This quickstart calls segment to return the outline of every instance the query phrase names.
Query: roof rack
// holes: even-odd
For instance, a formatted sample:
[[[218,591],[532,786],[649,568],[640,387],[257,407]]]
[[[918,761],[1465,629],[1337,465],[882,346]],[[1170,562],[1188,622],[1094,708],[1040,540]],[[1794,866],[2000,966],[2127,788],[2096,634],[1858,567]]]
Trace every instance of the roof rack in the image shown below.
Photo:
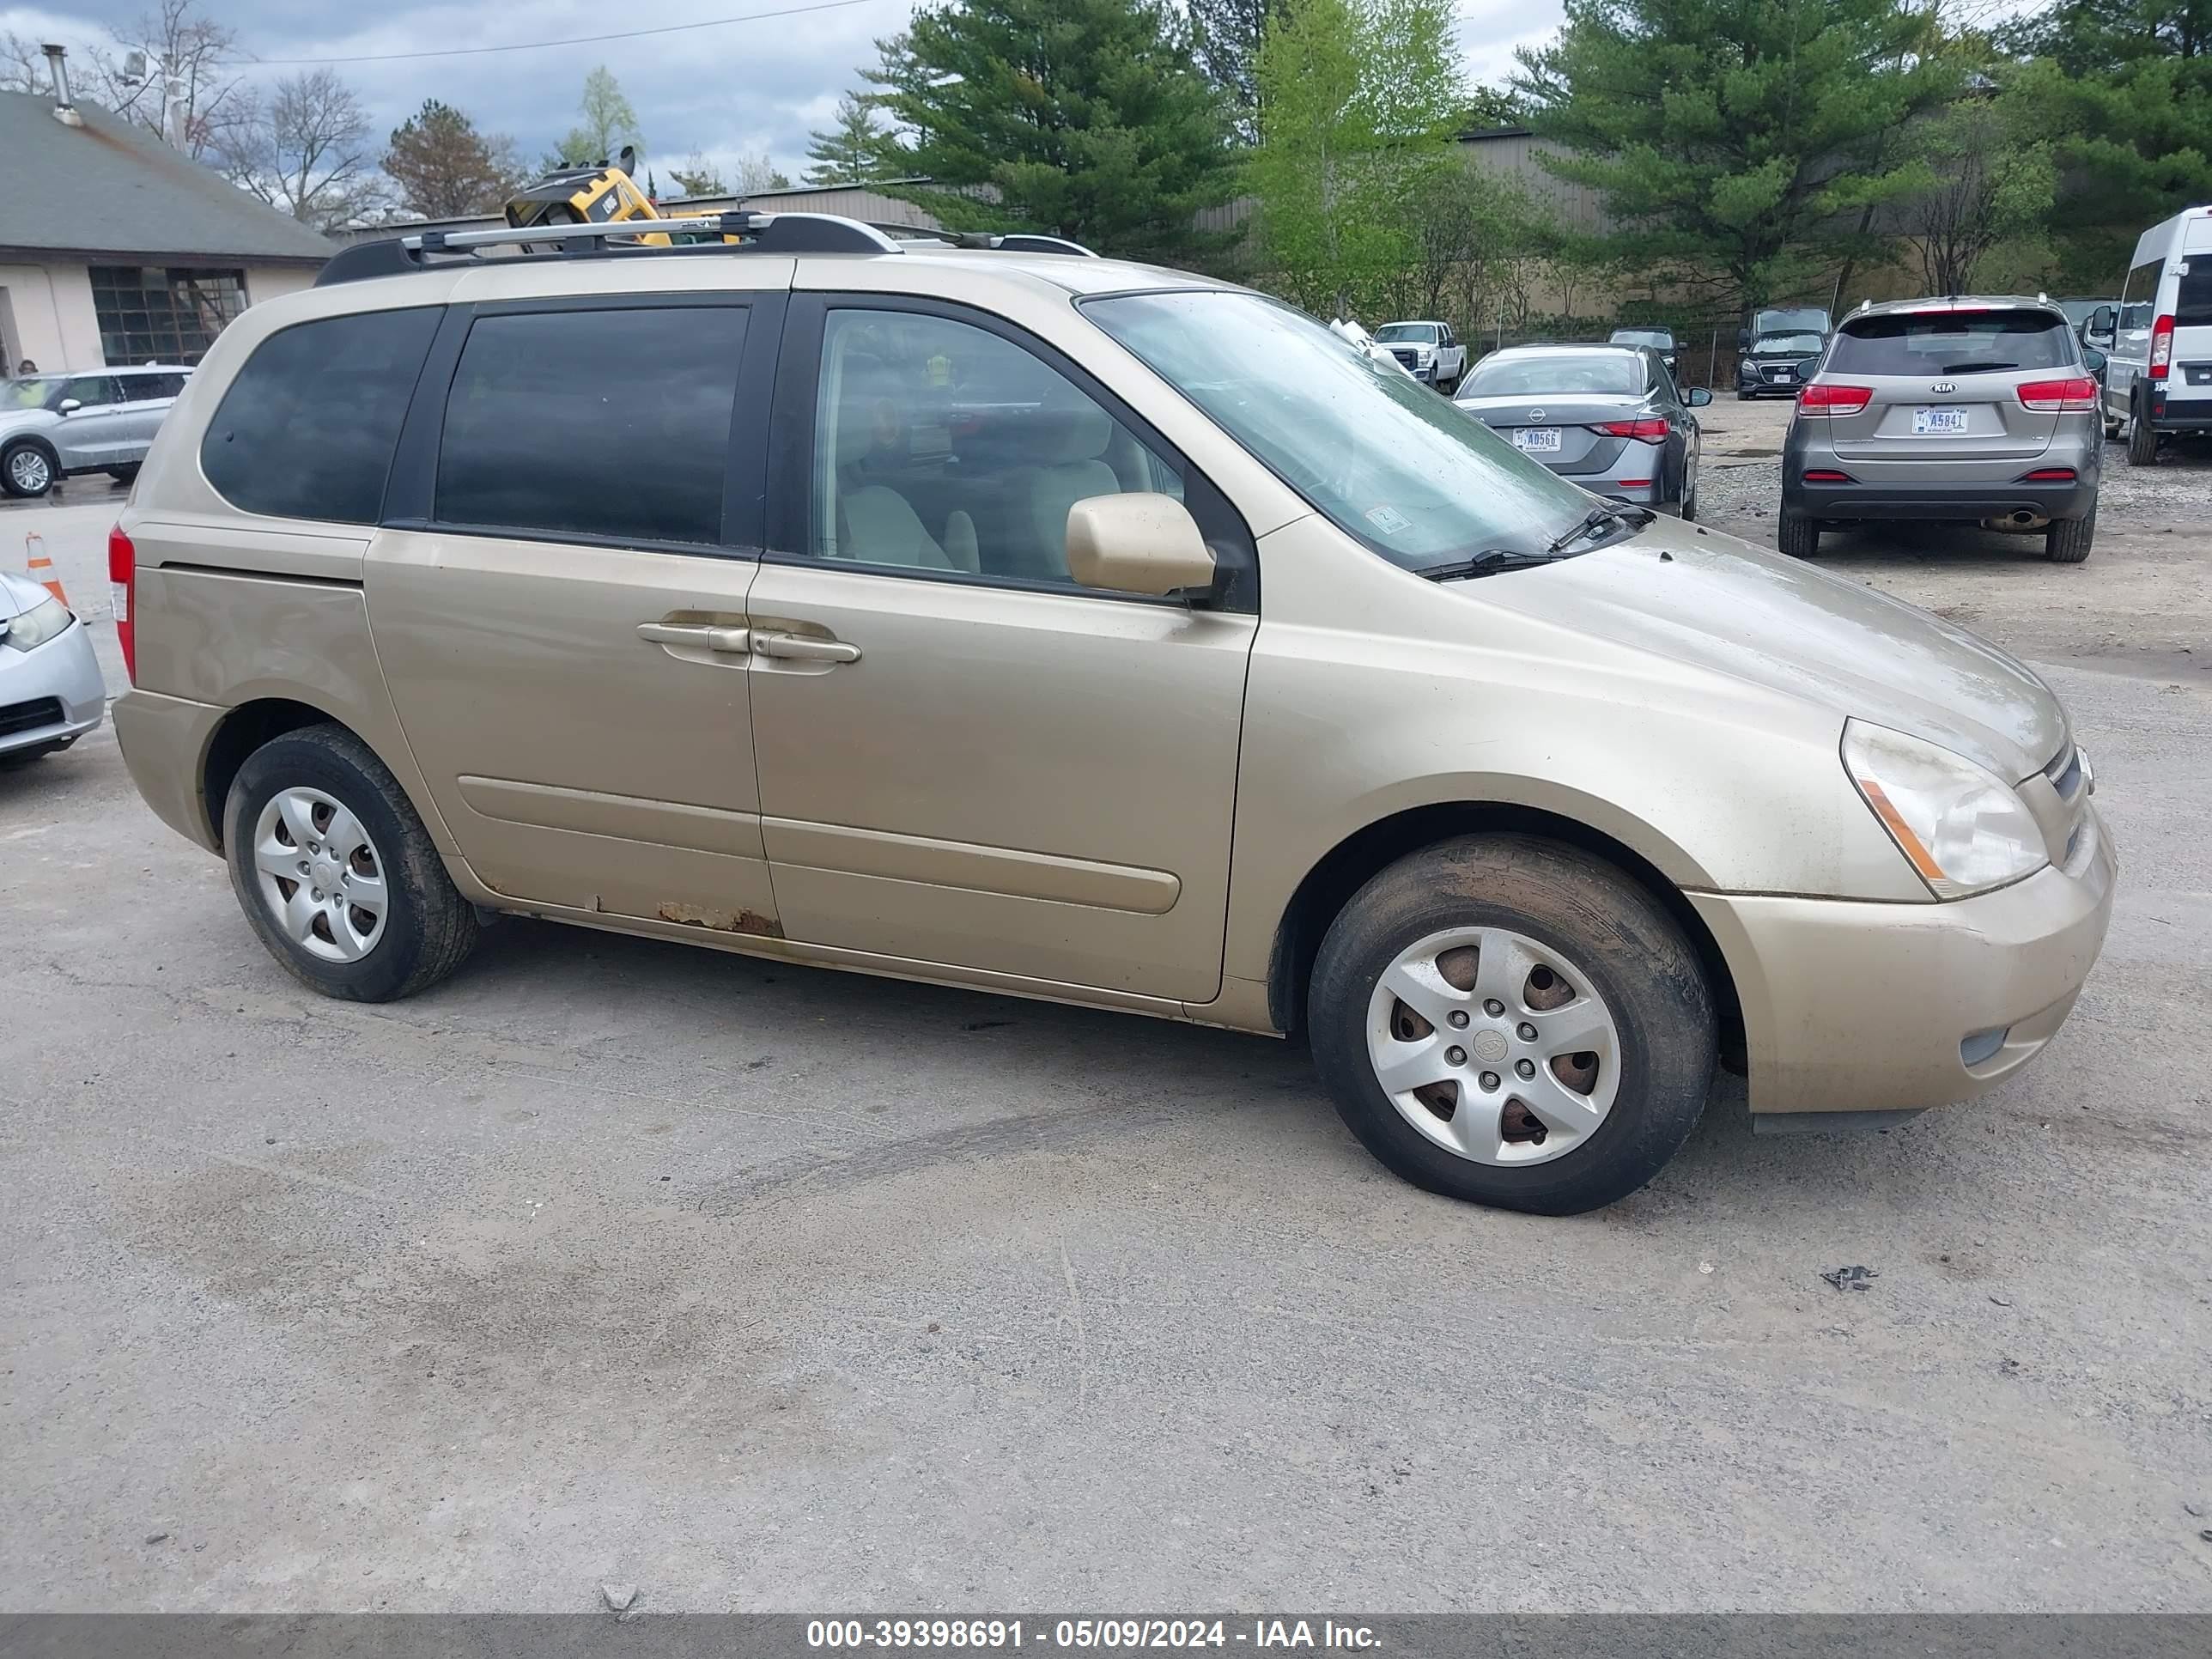
[[[718,214],[453,232],[433,231],[365,242],[343,249],[325,264],[316,279],[316,287],[422,270],[448,253],[472,258],[479,248],[520,246],[527,257],[565,258],[727,252],[799,253],[845,252],[894,253],[903,252],[899,243],[875,227],[844,216],[822,214],[730,211]],[[629,239],[652,235],[704,236],[714,240],[663,247],[631,242]],[[550,254],[535,254],[533,249],[548,243],[562,245]]]
[[[903,223],[872,221],[872,227],[901,240],[938,242],[962,248],[1055,254],[1093,258],[1100,257],[1091,249],[1071,240],[1035,233],[955,232]]]

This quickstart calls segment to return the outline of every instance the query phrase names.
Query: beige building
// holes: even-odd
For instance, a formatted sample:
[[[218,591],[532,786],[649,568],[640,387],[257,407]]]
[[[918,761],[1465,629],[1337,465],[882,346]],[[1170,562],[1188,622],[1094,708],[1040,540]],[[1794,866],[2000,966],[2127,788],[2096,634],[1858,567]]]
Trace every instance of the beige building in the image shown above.
[[[335,246],[307,227],[259,202],[133,124],[87,103],[63,110],[50,94],[0,93],[0,155],[7,158],[9,187],[0,198],[0,373],[12,372],[27,358],[42,370],[79,370],[143,362],[195,362],[225,325],[252,302],[307,286]]]

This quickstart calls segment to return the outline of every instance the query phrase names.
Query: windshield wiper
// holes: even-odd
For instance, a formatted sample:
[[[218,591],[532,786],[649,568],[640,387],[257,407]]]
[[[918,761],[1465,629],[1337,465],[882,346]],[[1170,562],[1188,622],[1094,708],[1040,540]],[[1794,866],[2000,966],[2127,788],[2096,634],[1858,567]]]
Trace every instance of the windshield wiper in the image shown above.
[[[1415,568],[1413,574],[1436,582],[1486,576],[1502,572],[1556,563],[1556,556],[1492,548],[1483,550],[1466,558]]]
[[[1979,360],[1943,365],[1938,373],[1951,374],[2007,371],[2018,369],[2021,366],[2014,362],[1990,362]]]
[[[1595,507],[1574,526],[1551,543],[1546,550],[1549,554],[1556,556],[1572,544],[1613,524],[1627,524],[1639,528],[1651,521],[1656,516],[1647,510],[1617,503],[1601,502]]]

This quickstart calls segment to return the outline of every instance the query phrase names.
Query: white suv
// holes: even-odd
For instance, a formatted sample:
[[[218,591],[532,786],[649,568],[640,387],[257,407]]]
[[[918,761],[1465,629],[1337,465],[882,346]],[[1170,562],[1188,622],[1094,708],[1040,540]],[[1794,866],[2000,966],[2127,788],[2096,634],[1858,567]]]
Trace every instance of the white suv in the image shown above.
[[[64,476],[105,471],[121,483],[131,483],[167,411],[191,372],[188,366],[150,364],[70,374],[35,374],[0,383],[0,488],[14,497],[42,497]]]

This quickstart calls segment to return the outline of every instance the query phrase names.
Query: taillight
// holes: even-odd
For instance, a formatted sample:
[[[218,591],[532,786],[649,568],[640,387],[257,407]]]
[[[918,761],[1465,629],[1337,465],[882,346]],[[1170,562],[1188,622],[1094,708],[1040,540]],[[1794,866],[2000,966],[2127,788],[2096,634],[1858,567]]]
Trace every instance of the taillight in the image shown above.
[[[1657,441],[1668,436],[1668,422],[1662,417],[1648,417],[1596,423],[1590,428],[1605,434],[1621,438]]]
[[[2149,361],[2149,377],[2155,381],[2168,378],[2175,319],[2170,314],[2156,317],[2151,331]]]
[[[2098,387],[2094,379],[2084,376],[2021,384],[2018,388],[2018,399],[2026,409],[2038,412],[2089,411],[2098,406]]]
[[[1865,386],[1821,383],[1817,381],[1804,387],[1799,394],[1797,403],[1800,412],[1823,416],[1857,414],[1864,410],[1872,398],[1872,389]]]
[[[132,611],[136,561],[135,546],[118,526],[111,530],[108,543],[108,564],[112,616],[127,673],[135,687],[135,641]]]

